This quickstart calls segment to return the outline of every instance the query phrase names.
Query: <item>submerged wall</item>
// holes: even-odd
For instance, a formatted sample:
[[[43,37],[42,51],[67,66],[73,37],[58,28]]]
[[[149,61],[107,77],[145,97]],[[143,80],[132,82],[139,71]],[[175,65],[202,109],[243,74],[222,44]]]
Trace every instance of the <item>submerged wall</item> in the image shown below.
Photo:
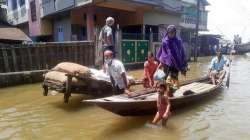
[[[0,88],[3,87],[18,85],[23,84],[27,84],[32,83],[39,82],[43,81],[43,74],[44,74],[48,71],[46,70],[37,70],[35,71],[30,71],[16,72],[4,73],[0,73]]]

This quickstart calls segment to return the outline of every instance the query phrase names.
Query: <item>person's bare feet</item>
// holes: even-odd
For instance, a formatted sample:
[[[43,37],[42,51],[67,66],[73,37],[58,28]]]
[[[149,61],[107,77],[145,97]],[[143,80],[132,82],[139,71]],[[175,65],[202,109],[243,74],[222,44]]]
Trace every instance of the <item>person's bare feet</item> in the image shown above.
[[[130,97],[131,96],[132,96],[131,92],[127,89],[125,89],[124,93]]]

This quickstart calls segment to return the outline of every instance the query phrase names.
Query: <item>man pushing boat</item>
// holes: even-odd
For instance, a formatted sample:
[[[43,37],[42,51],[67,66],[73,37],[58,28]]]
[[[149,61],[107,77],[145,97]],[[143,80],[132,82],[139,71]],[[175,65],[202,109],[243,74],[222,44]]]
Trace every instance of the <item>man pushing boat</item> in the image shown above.
[[[107,72],[110,77],[110,79],[116,94],[120,94],[125,93],[129,95],[130,95],[129,87],[127,78],[126,73],[124,66],[122,62],[118,60],[113,58],[113,52],[109,50],[107,50],[104,52],[105,66],[107,68]]]

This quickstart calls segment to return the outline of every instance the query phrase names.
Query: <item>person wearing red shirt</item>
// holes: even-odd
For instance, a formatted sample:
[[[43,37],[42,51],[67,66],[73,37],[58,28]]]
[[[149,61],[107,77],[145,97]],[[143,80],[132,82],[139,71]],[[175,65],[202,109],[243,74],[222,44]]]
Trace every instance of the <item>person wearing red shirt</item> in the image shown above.
[[[143,84],[144,88],[152,88],[154,85],[154,81],[153,76],[158,66],[158,63],[154,60],[154,56],[152,52],[148,52],[148,55],[147,60],[144,64],[144,69],[143,80]]]

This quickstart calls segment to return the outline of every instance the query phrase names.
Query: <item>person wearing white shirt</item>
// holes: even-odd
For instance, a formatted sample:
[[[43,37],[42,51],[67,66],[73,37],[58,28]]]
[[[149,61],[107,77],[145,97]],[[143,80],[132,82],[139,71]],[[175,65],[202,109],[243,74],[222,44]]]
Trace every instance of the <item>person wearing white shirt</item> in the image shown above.
[[[209,71],[208,75],[209,75],[211,79],[213,84],[216,85],[216,82],[219,83],[222,81],[225,76],[226,72],[226,69],[225,71],[224,66],[229,66],[229,60],[224,56],[222,54],[220,49],[219,48],[216,52],[216,54],[217,56],[212,59],[211,62],[209,69]],[[215,80],[218,79],[218,81]]]
[[[120,94],[125,93],[129,95],[130,95],[129,87],[128,82],[127,76],[126,75],[126,71],[122,62],[118,60],[113,58],[113,52],[109,50],[106,50],[104,53],[105,63],[107,70],[107,72],[110,77],[110,79],[114,89],[115,89],[116,94]]]

